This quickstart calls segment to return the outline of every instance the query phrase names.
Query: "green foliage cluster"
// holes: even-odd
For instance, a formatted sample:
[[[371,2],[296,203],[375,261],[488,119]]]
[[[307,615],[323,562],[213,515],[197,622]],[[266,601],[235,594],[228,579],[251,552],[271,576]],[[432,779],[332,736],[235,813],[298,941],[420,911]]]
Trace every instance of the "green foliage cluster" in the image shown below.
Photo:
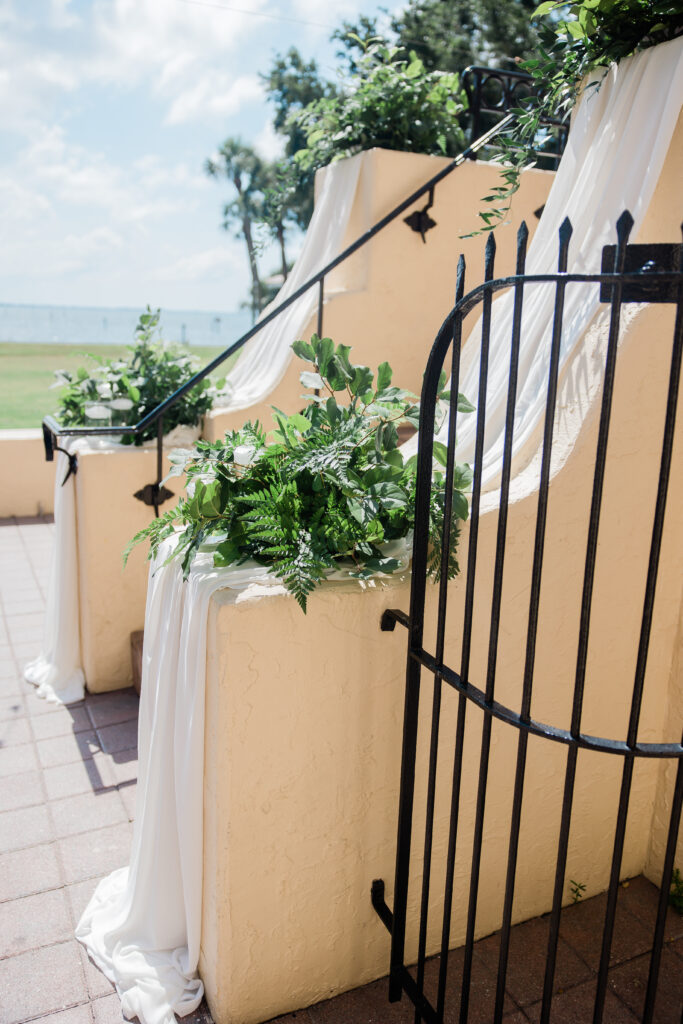
[[[533,16],[539,24],[540,41],[537,54],[519,64],[520,69],[530,74],[534,80],[533,95],[520,107],[515,109],[516,121],[505,136],[501,134],[495,157],[506,165],[502,173],[502,184],[491,191],[483,200],[489,207],[478,215],[483,222],[482,231],[491,230],[507,216],[512,197],[519,187],[521,170],[534,164],[548,134],[548,118],[565,118],[577,100],[586,76],[640,50],[674,38],[683,33],[683,5],[680,0],[578,0],[568,3],[557,0],[547,0],[537,7]]]
[[[678,913],[683,915],[683,876],[678,868],[675,868],[673,872],[669,896],[669,903]]]
[[[123,399],[128,408],[123,422],[133,424],[138,422],[190,378],[199,368],[198,362],[181,346],[165,343],[158,338],[160,310],[153,310],[148,306],[135,328],[135,343],[127,348],[131,355],[126,359],[104,360],[94,355],[87,355],[94,365],[87,367],[83,366],[74,371],[55,370],[56,386],[62,387],[57,417],[63,426],[88,426],[85,413],[86,403],[97,402],[106,404]],[[211,408],[217,387],[205,378],[170,408],[164,417],[164,428],[167,433],[178,425],[197,425],[204,414]],[[125,444],[140,444],[156,436],[157,427],[155,423],[139,435],[123,435],[120,440]]]
[[[135,537],[128,547],[149,539],[151,557],[165,538],[178,534],[171,558],[180,558],[186,578],[199,547],[212,540],[215,566],[239,565],[249,559],[272,568],[305,612],[308,595],[333,571],[343,568],[353,577],[363,579],[378,573],[391,574],[402,564],[388,553],[385,545],[410,535],[414,521],[416,457],[405,460],[398,446],[398,426],[403,423],[419,425],[419,404],[412,394],[392,384],[392,369],[385,361],[375,374],[366,366],[351,364],[348,347],[314,335],[310,342],[298,341],[291,348],[311,367],[301,373],[301,382],[307,390],[305,411],[288,416],[274,408],[275,429],[269,440],[258,423],[227,435],[223,441],[197,443],[194,449],[174,452],[172,475],[188,474],[187,496]],[[455,470],[448,568],[449,577],[457,574],[457,521],[467,519],[472,476],[468,465]],[[445,477],[441,469],[434,473],[431,502],[431,574],[438,578],[445,503]],[[449,399],[444,375],[440,384],[438,415],[441,422],[447,414]],[[445,466],[445,448],[436,444],[435,459]],[[459,395],[458,409],[471,412],[473,406]]]
[[[440,71],[427,71],[422,61],[412,52],[407,59],[399,48],[387,46],[377,40],[366,43],[355,74],[345,89],[335,96],[321,98],[291,114],[288,124],[301,130],[307,143],[294,154],[295,164],[305,173],[344,157],[375,147],[423,153],[456,154],[464,148],[464,136],[457,117],[467,105],[457,74]]]
[[[389,29],[385,36],[386,42],[402,48],[404,52],[414,51],[428,70],[461,72],[470,64],[484,64],[491,67],[515,66],[516,61],[533,56],[538,42],[536,28],[530,19],[538,0],[444,0],[412,0],[391,18]],[[342,60],[352,51],[354,34],[365,40],[379,35],[377,19],[361,15],[356,22],[347,22],[332,35],[343,45],[339,55]]]
[[[362,14],[354,22],[344,21],[331,37],[339,43],[335,75],[325,76],[314,59],[308,59],[295,47],[275,56],[268,71],[259,75],[273,109],[273,128],[283,141],[283,159],[271,163],[238,137],[227,137],[214,157],[205,162],[205,172],[230,184],[230,197],[223,207],[223,226],[245,241],[251,277],[249,304],[255,317],[273,297],[277,285],[288,277],[286,242],[290,229],[305,230],[312,214],[315,170],[332,160],[375,146],[419,152],[457,154],[463,148],[467,117],[457,80],[447,78],[475,62],[504,67],[535,52],[537,32],[529,17],[536,0],[412,0],[380,29],[377,18]],[[280,253],[278,272],[265,279],[258,264],[268,242],[275,241]]]

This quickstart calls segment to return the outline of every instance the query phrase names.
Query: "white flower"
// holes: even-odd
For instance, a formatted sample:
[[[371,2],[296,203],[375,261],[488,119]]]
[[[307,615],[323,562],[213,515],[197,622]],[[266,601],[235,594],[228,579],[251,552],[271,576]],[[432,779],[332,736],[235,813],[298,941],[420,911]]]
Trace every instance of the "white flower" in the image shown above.
[[[112,385],[108,382],[97,383],[96,388],[97,392],[100,398],[104,399],[108,399],[112,397]]]

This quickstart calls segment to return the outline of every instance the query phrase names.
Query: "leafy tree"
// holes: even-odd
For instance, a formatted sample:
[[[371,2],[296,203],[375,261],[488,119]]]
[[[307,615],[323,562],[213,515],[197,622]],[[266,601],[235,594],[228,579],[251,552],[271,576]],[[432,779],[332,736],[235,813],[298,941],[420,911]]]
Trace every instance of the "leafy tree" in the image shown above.
[[[273,187],[274,196],[270,197],[270,224],[279,216],[281,223],[292,222],[304,231],[311,217],[313,206],[313,173],[292,175],[291,160],[297,152],[306,146],[306,136],[303,128],[298,125],[294,116],[312,103],[337,95],[337,89],[334,84],[321,78],[316,60],[306,61],[296,47],[291,47],[285,55],[278,55],[274,60],[268,73],[260,75],[268,93],[268,99],[274,108],[273,126],[276,132],[284,137],[284,159],[279,164],[276,171],[277,179]]]
[[[396,45],[415,51],[427,68],[461,72],[470,64],[505,67],[514,66],[516,59],[533,56],[538,44],[538,34],[531,19],[537,0],[417,0],[412,0],[404,11],[392,20],[392,31]]]
[[[225,177],[234,187],[235,197],[223,207],[223,226],[226,231],[236,227],[236,237],[242,237],[246,245],[251,276],[251,300],[252,312],[255,318],[261,307],[262,293],[257,260],[257,247],[254,235],[254,224],[262,217],[264,163],[253,148],[245,144],[239,138],[229,137],[221,146],[217,159],[208,159],[205,164],[206,174],[216,178]]]

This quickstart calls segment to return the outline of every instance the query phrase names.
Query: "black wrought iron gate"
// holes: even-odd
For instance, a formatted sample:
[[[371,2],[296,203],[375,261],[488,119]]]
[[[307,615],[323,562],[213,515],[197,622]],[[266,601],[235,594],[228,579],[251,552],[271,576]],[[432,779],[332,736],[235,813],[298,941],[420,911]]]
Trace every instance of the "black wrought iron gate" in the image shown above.
[[[396,862],[392,911],[385,901],[383,880],[373,882],[372,903],[391,935],[389,1000],[396,1001],[405,993],[414,1004],[416,1023],[440,1024],[447,1018],[468,1022],[493,722],[497,720],[517,730],[517,744],[507,842],[507,867],[500,915],[501,929],[493,1022],[503,1018],[529,736],[567,745],[559,828],[554,843],[554,885],[545,910],[550,910],[541,1015],[543,1024],[550,1020],[562,910],[579,750],[604,753],[623,760],[619,795],[608,827],[614,829],[611,862],[592,1020],[599,1024],[603,1018],[634,767],[641,758],[669,759],[676,766],[674,786],[668,792],[668,826],[642,1021],[652,1023],[664,937],[665,921],[683,802],[683,742],[640,742],[639,730],[672,458],[683,341],[683,248],[679,245],[643,246],[627,244],[633,221],[626,211],[617,223],[617,245],[604,248],[600,274],[566,273],[571,224],[566,220],[560,230],[557,274],[525,275],[527,229],[520,227],[515,276],[494,280],[495,243],[490,235],[486,250],[484,284],[464,295],[464,259],[459,262],[455,305],[436,338],[425,372],[419,440],[416,513],[409,615],[395,609],[385,613],[381,629],[392,630],[397,622],[409,630]],[[676,303],[673,349],[670,364],[661,451],[649,453],[660,465],[646,575],[632,582],[644,597],[632,686],[624,680],[624,721],[628,720],[625,738],[603,737],[582,731],[589,637],[603,490],[608,464],[608,444],[623,303]],[[601,301],[611,306],[588,524],[580,612],[569,729],[547,724],[532,717],[532,697],[557,400],[566,288],[599,288]],[[516,707],[496,701],[496,669],[511,481],[523,302],[529,286],[554,289],[554,313],[548,361],[546,400],[521,684]],[[482,683],[471,675],[477,555],[481,505],[492,297],[503,288],[515,291],[487,653]],[[457,431],[457,403],[463,323],[471,310],[481,310],[482,320],[476,435],[462,624],[459,628],[460,666],[457,670],[445,661],[449,588],[446,578]],[[473,706],[478,707],[482,724],[476,801],[473,821],[464,949],[458,1006],[446,1005],[456,854],[459,846],[466,719]],[[433,652],[425,649],[425,603],[435,415],[439,377],[445,367],[451,373],[442,564]],[[450,767],[443,895],[437,900],[441,916],[439,948],[438,979],[429,993],[425,987],[429,911],[436,901],[430,891],[435,860],[434,823],[442,698],[454,690],[457,695],[457,715],[447,754]],[[424,797],[425,823],[421,870],[417,954],[406,963],[408,897],[415,800]],[[421,690],[427,678],[433,683],[426,778],[415,779]],[[667,337],[652,342],[669,346]]]

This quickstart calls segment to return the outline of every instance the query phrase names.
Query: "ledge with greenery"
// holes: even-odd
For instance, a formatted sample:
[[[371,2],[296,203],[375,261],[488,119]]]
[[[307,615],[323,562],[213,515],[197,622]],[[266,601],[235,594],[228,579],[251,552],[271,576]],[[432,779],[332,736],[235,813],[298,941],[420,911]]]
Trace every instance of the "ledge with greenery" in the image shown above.
[[[507,217],[512,197],[518,189],[522,170],[535,164],[538,151],[542,149],[546,132],[544,125],[548,118],[567,118],[585,88],[589,76],[639,51],[676,38],[683,33],[683,3],[679,0],[578,0],[568,3],[557,0],[547,0],[537,7],[532,17],[538,26],[539,42],[537,55],[518,62],[519,69],[528,73],[534,81],[533,93],[522,107],[512,109],[517,118],[509,129],[498,137],[491,150],[494,159],[504,165],[501,172],[502,182],[483,199],[488,208],[479,213],[483,231],[492,230]],[[600,80],[593,78],[589,88],[599,88]]]
[[[420,408],[414,395],[392,384],[392,370],[385,361],[375,374],[367,367],[350,363],[350,348],[314,335],[309,343],[297,340],[291,348],[311,367],[300,374],[307,391],[305,411],[288,416],[274,408],[276,428],[268,438],[257,422],[225,436],[223,441],[197,443],[194,449],[172,452],[172,475],[188,474],[188,496],[134,537],[123,558],[137,544],[148,539],[152,558],[164,540],[176,534],[177,540],[170,558],[180,559],[186,579],[196,554],[209,540],[214,544],[214,563],[217,567],[238,566],[248,560],[270,568],[292,594],[305,612],[309,594],[333,572],[341,569],[357,579],[395,572],[403,564],[386,550],[395,541],[409,542],[415,512],[416,456],[405,459],[398,445],[398,428],[402,423],[418,427]],[[457,574],[458,521],[467,520],[472,474],[467,464],[455,467],[448,571],[449,579]],[[445,499],[445,476],[441,468],[434,472],[430,511],[430,575],[439,578]],[[448,412],[450,398],[444,375],[439,388],[436,427],[440,426]],[[446,448],[436,441],[433,456],[445,467]],[[472,405],[459,394],[458,410],[472,412]]]
[[[78,368],[75,372],[56,370],[54,387],[61,387],[61,405],[56,415],[62,426],[96,426],[96,421],[88,417],[87,412],[91,408],[107,417],[107,425],[131,425],[137,423],[183,384],[200,368],[197,360],[182,346],[165,342],[159,336],[160,310],[153,310],[148,306],[135,328],[135,343],[127,348],[130,354],[126,359],[103,360],[95,355],[88,355],[92,365]],[[225,381],[214,382],[207,378],[200,382],[171,407],[164,416],[164,427],[166,434],[179,425],[196,426],[211,408],[217,393]],[[122,443],[140,445],[156,436],[157,424],[153,424],[139,435],[123,434],[120,439]]]

